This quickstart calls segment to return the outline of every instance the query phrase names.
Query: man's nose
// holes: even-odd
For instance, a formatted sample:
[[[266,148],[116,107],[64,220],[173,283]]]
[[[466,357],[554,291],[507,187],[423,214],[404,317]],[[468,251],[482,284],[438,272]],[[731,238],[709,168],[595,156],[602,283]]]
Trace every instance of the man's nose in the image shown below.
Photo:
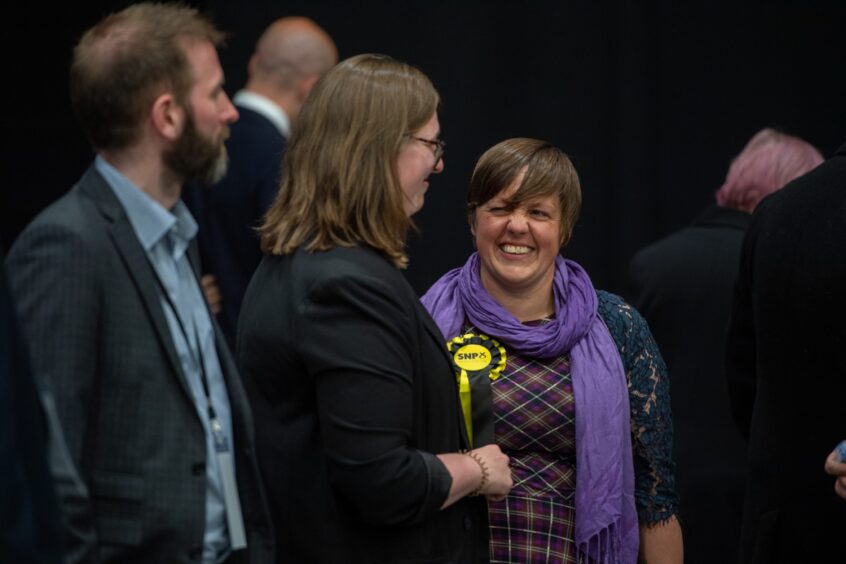
[[[224,96],[222,111],[222,117],[225,123],[229,124],[234,122],[238,120],[239,114],[236,108],[228,96],[224,92],[223,96]]]

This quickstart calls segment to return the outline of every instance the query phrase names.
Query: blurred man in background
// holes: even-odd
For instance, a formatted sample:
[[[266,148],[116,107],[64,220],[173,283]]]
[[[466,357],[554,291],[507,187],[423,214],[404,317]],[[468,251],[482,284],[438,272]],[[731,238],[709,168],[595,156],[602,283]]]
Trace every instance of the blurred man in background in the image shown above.
[[[328,34],[309,18],[287,17],[275,21],[263,33],[249,62],[247,85],[232,98],[240,114],[226,143],[230,159],[229,170],[224,178],[210,187],[196,182],[186,187],[183,197],[199,225],[199,239],[204,285],[209,302],[230,345],[234,351],[236,326],[241,304],[247,286],[262,257],[255,230],[279,188],[283,153],[292,123],[317,80],[337,62],[337,49]]]

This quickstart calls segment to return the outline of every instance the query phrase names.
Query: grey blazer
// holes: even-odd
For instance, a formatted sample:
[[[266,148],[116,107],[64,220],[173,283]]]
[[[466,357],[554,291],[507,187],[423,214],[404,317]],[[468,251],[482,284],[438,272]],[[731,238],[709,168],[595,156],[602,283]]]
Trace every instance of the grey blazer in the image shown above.
[[[52,391],[72,459],[86,488],[74,487],[72,480],[57,481],[65,522],[68,562],[185,563],[200,559],[204,531],[206,491],[205,468],[207,452],[203,429],[180,365],[160,303],[152,268],[123,210],[108,185],[92,166],[70,192],[42,212],[17,239],[5,264],[30,347],[36,376]],[[235,555],[235,560],[254,563],[273,561],[273,547],[266,507],[255,460],[252,414],[234,364],[218,329],[217,349],[231,402],[237,477],[250,549]],[[197,257],[195,245],[189,254],[196,269]]]

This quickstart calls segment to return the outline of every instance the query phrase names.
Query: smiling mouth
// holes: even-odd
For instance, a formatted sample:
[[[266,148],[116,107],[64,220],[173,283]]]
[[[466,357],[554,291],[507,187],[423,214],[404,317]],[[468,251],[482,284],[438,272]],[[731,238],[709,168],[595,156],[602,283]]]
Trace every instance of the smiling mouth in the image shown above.
[[[510,254],[522,255],[527,254],[531,251],[531,248],[526,246],[518,245],[503,244],[498,247],[504,252]]]

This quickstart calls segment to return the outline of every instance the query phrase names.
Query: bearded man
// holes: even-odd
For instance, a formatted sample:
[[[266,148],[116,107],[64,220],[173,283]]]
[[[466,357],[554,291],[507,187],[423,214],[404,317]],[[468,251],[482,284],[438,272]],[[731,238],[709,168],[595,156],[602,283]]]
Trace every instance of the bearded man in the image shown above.
[[[203,297],[197,274],[196,223],[180,199],[182,184],[190,180],[213,182],[225,175],[227,159],[223,142],[238,114],[223,89],[223,76],[216,50],[223,35],[194,10],[183,6],[143,3],[106,17],[85,33],[74,50],[70,88],[73,107],[98,157],[70,192],[40,214],[17,239],[5,263],[32,354],[36,375],[53,395],[71,456],[85,487],[71,488],[56,480],[64,518],[67,562],[173,563],[270,562],[273,556],[265,503],[254,455],[252,417],[237,370]]]

